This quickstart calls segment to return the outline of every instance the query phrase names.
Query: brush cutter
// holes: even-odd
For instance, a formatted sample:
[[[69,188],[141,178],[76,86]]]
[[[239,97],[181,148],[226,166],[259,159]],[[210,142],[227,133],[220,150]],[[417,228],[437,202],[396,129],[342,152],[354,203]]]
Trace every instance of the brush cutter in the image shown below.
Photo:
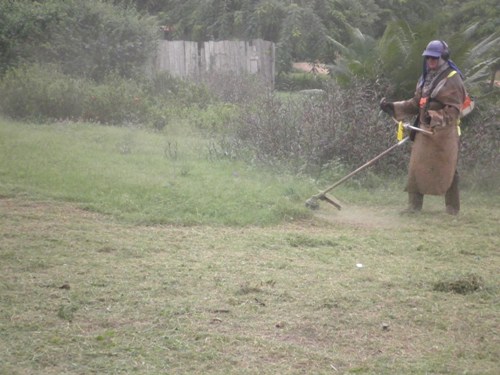
[[[332,185],[326,189],[311,197],[305,202],[306,207],[313,209],[319,209],[319,200],[324,200],[336,207],[337,209],[341,210],[342,207],[341,204],[332,197],[326,194],[358,173],[374,163],[381,158],[396,148],[407,142],[411,138],[408,136],[403,138],[397,143],[392,146],[378,155],[361,166],[352,172],[342,178]],[[401,133],[402,135],[402,128],[408,129],[423,133],[429,135],[433,135],[433,132],[413,126],[406,124],[402,124],[400,121],[399,126],[400,124]],[[398,133],[399,136],[399,130]]]

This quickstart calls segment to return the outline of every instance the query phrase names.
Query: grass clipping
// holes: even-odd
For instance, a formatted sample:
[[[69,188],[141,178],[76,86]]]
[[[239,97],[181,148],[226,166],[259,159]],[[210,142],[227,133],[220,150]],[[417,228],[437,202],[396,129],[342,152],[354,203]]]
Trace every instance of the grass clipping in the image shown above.
[[[433,284],[433,291],[447,292],[451,292],[464,295],[472,293],[479,290],[483,289],[484,285],[484,281],[482,277],[478,275],[474,274],[467,274],[451,279],[439,281]]]

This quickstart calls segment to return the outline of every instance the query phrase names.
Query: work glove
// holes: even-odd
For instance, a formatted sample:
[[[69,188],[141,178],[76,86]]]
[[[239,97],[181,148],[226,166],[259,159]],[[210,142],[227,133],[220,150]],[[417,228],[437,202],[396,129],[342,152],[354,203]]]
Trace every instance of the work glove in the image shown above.
[[[388,102],[384,96],[380,102],[380,109],[388,114],[392,117],[394,117],[394,105],[392,102]]]

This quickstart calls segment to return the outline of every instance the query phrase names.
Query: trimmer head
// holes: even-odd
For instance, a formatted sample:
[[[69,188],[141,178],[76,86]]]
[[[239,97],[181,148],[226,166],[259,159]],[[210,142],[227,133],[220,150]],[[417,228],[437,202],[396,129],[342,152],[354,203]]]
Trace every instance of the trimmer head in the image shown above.
[[[403,144],[409,140],[409,135],[392,146],[347,175],[342,178],[332,185],[325,190],[313,196],[306,201],[305,205],[309,208],[314,209],[318,209],[319,205],[318,200],[320,199],[326,201],[334,206],[341,211],[341,205],[332,197],[325,194],[330,191],[350,178],[364,169],[371,165],[376,161],[397,147]],[[428,133],[432,134],[431,132]]]
[[[319,209],[319,204],[318,200],[323,200],[331,204],[337,208],[340,211],[342,207],[341,204],[332,197],[325,194],[320,194],[313,196],[310,198],[305,202],[305,206],[310,209],[315,210]]]
[[[305,206],[310,209],[315,210],[319,209],[319,205],[318,198],[315,196],[314,196],[305,201]]]

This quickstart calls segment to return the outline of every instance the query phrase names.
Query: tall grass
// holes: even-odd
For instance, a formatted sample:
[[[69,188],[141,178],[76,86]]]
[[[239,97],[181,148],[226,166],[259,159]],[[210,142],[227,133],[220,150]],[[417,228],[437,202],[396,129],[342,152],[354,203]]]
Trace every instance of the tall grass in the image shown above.
[[[312,182],[294,179],[285,175],[277,176],[271,173],[250,168],[239,162],[227,160],[213,160],[209,158],[209,141],[181,127],[175,131],[153,132],[132,128],[114,128],[82,123],[63,123],[48,125],[32,125],[0,120],[0,193],[6,195],[24,193],[42,198],[60,199],[78,202],[89,209],[113,215],[119,218],[142,223],[160,223],[230,225],[265,225],[308,216],[309,212],[303,207],[303,198],[315,191]]]
[[[8,196],[23,194],[36,199],[53,199],[76,202],[87,209],[111,215],[121,220],[145,224],[171,224],[190,225],[199,224],[244,226],[249,225],[272,225],[282,222],[311,217],[311,212],[304,207],[305,200],[351,171],[340,165],[331,165],[321,179],[314,180],[305,174],[289,175],[277,166],[271,167],[245,163],[213,149],[214,141],[198,132],[206,133],[206,128],[195,122],[193,126],[182,121],[159,132],[135,128],[102,126],[93,124],[64,122],[47,125],[18,123],[0,118],[0,194]],[[374,169],[369,169],[335,189],[332,194],[345,205],[353,204],[383,206],[391,205],[395,211],[404,208],[407,198],[403,191],[405,172],[391,178],[377,174]],[[469,201],[491,199],[491,190],[483,192],[476,189],[477,183],[468,181],[467,174],[463,184],[470,192],[463,192],[464,199]],[[441,201],[443,197],[436,197],[435,201]]]

